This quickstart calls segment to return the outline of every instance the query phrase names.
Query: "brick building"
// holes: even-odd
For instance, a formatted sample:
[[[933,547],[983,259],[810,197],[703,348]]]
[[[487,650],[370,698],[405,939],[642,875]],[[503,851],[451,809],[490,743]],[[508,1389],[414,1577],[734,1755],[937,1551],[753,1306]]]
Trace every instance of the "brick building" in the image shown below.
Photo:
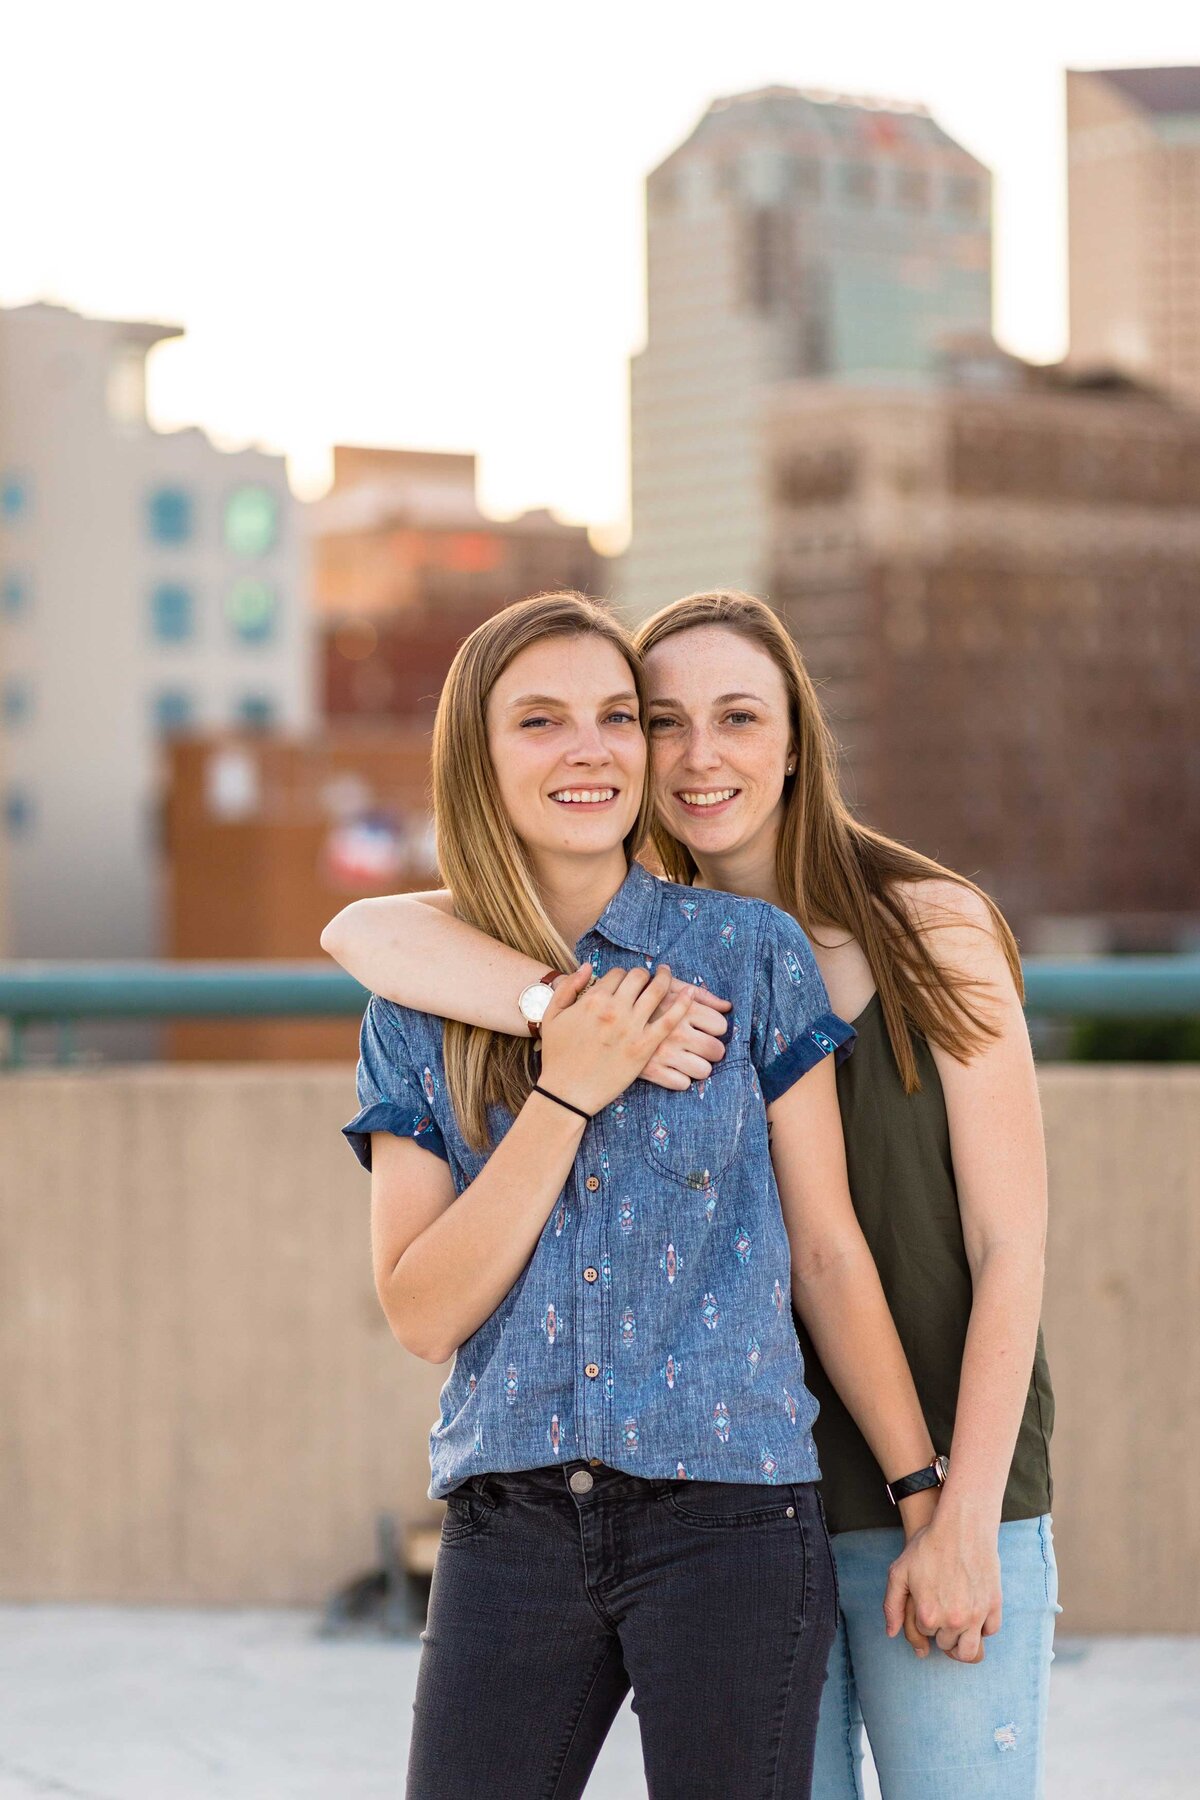
[[[322,635],[325,706],[328,718],[430,719],[454,650],[476,625],[507,604],[538,592],[565,587],[603,596],[608,579],[604,560],[592,549],[585,527],[567,526],[543,510],[508,521],[490,520],[476,505],[474,455],[337,447],[334,480],[330,495],[310,508],[316,611]]]
[[[165,883],[164,932],[168,955],[176,959],[313,961],[320,959],[319,932],[341,906],[363,895],[410,890],[437,884],[428,798],[429,738],[423,731],[358,726],[305,739],[219,734],[181,738],[171,743],[164,815]],[[354,1060],[358,1029],[354,1019],[286,1019],[256,1021],[187,1021],[169,1027],[167,1054],[184,1060]]]
[[[1061,369],[1034,370],[983,345],[963,348],[941,387],[906,392],[803,383],[776,391],[768,430],[772,521],[771,598],[797,637],[844,748],[847,794],[864,819],[979,880],[998,896],[1031,950],[1073,943],[1100,948],[1170,947],[1195,934],[1200,915],[1200,413],[1115,379],[1079,384]]]

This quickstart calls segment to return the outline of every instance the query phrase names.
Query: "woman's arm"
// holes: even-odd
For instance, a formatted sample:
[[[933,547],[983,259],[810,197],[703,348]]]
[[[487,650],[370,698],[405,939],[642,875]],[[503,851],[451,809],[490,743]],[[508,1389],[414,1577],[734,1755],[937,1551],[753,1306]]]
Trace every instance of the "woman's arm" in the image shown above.
[[[1033,1061],[1024,1015],[988,910],[975,895],[953,883],[922,883],[911,894],[932,953],[947,967],[982,984],[973,991],[973,1002],[1000,1030],[966,1065],[935,1046],[933,1052],[945,1093],[953,1161],[973,1291],[947,1479],[927,1539],[905,1550],[909,1571],[932,1602],[917,1620],[942,1648],[970,1662],[980,1637],[971,1621],[984,1609],[983,1636],[1000,1629],[1001,1603],[998,1538],[1002,1504],[1034,1362],[1043,1284],[1047,1192],[1043,1129]],[[925,1565],[936,1557],[940,1574],[931,1585]]]
[[[447,1165],[413,1140],[372,1132],[372,1251],[377,1293],[395,1337],[415,1354],[430,1362],[442,1363],[490,1317],[524,1269],[571,1170],[585,1127],[584,1119],[540,1095],[532,1093],[476,1179],[456,1197]],[[661,1012],[671,981],[665,964],[653,977],[643,968],[611,971],[587,993],[582,970],[562,982],[544,1019],[541,1083],[555,1095],[592,1115],[636,1080],[649,1056],[682,1016],[689,999],[684,994]]]
[[[442,890],[417,894],[373,897],[351,902],[325,926],[320,946],[368,990],[413,1009],[510,1035],[525,1036],[528,1030],[517,1003],[521,991],[545,975],[546,968],[454,916],[451,894]]]
[[[509,1035],[525,1036],[528,1029],[516,1003],[521,992],[546,974],[546,968],[454,916],[452,895],[443,890],[414,894],[367,898],[350,903],[327,924],[320,937],[321,947],[367,989],[398,1004]],[[704,1079],[722,1055],[727,1003],[703,989],[689,989],[693,1005],[641,1074],[662,1087],[684,1090],[692,1079]],[[678,982],[670,997],[673,1001],[686,985]]]
[[[834,1060],[831,1055],[807,1072],[770,1106],[771,1153],[791,1250],[793,1300],[823,1366],[870,1447],[887,1480],[897,1479],[931,1463],[934,1451],[905,1356],[850,1197],[840,1115],[836,1095]],[[899,1512],[907,1533],[926,1525],[933,1509],[929,1493],[901,1501]]]

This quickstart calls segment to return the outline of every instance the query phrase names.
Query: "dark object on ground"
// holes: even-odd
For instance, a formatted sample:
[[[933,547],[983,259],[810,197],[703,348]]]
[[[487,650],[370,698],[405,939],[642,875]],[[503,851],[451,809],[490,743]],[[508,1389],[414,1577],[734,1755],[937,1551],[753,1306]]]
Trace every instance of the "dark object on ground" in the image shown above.
[[[425,1621],[430,1585],[440,1534],[439,1527],[422,1522],[398,1523],[394,1514],[379,1514],[376,1527],[379,1565],[352,1579],[328,1601],[318,1628],[318,1636],[329,1637],[366,1633],[394,1638],[408,1638],[419,1632]]]

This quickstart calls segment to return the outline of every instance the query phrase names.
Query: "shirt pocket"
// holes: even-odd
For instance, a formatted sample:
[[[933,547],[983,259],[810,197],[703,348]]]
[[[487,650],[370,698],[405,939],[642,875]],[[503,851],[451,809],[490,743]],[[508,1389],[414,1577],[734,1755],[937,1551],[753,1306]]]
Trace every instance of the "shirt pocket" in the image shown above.
[[[653,1171],[694,1192],[710,1189],[734,1161],[742,1145],[749,1109],[763,1105],[752,1084],[750,1060],[744,1056],[719,1062],[705,1082],[694,1082],[687,1091],[673,1091],[642,1081],[635,1087],[634,1120],[640,1154]]]

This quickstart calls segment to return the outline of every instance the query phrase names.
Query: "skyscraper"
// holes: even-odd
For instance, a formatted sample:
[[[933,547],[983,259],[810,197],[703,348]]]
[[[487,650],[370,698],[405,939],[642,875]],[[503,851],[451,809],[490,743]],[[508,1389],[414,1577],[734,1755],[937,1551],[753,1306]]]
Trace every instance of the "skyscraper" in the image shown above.
[[[648,338],[632,365],[632,540],[623,575],[622,596],[636,617],[691,589],[716,585],[762,586],[766,574],[768,515],[763,425],[765,399],[774,383],[808,376],[891,384],[921,382],[936,372],[943,336],[991,329],[990,175],[922,109],[774,88],[715,101],[687,140],[650,174],[647,184]]]
[[[1109,366],[1200,400],[1200,66],[1067,71],[1069,207],[1070,360],[1077,366]]]

